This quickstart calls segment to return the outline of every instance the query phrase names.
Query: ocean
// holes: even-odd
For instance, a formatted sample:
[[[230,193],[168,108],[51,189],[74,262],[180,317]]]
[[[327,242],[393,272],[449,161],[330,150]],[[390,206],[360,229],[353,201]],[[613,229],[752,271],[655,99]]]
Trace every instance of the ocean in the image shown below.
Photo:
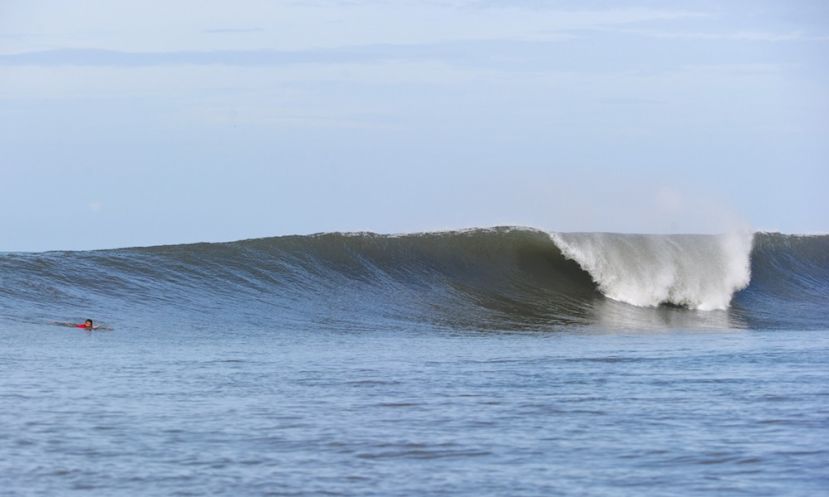
[[[77,252],[0,253],[0,494],[14,496],[130,495],[419,496],[682,495],[815,496],[829,491],[829,237],[754,233],[711,235],[637,235],[598,233],[552,233],[526,228],[501,227],[418,234],[331,233],[238,241]],[[58,325],[90,318],[101,328],[90,331]]]

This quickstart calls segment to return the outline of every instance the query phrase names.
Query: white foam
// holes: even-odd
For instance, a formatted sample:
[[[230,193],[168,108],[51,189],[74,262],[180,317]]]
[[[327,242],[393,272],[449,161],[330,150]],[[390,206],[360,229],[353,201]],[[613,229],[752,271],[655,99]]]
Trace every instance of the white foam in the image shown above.
[[[603,294],[612,299],[634,305],[646,307],[667,303],[685,306],[692,309],[707,310],[727,309],[734,293],[747,286],[750,280],[750,258],[753,236],[749,231],[717,235],[639,235],[596,233],[552,233],[551,237],[566,256],[576,262],[589,273]]]

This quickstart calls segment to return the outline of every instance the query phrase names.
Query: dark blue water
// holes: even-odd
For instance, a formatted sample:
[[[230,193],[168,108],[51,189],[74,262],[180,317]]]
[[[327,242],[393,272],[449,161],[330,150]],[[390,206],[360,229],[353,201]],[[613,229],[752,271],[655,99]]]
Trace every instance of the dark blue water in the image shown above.
[[[817,496],[829,491],[829,237],[561,234],[507,228],[393,237],[364,234],[288,237],[238,242],[84,252],[0,255],[0,496],[124,495],[309,496],[538,496],[627,495]],[[91,318],[104,329],[89,331],[53,324]]]
[[[438,332],[426,329],[357,331],[186,329],[171,323],[155,328],[130,327],[92,332],[49,326],[3,326],[0,335],[0,447],[0,487],[5,495],[596,495],[819,495],[829,491],[829,333],[818,331],[624,331],[576,329],[547,332]]]

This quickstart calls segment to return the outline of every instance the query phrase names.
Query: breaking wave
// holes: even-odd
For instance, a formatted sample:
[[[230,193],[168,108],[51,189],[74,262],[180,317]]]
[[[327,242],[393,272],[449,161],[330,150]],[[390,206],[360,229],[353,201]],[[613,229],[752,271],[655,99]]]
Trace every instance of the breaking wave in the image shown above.
[[[727,309],[735,292],[746,287],[750,280],[750,258],[753,234],[741,233],[718,235],[629,235],[602,233],[584,233],[564,234],[552,234],[553,239],[566,256],[575,261],[589,273],[603,294],[612,299],[638,306],[656,306],[662,304],[672,304],[700,310]]]
[[[644,327],[826,328],[829,321],[829,236],[796,236],[775,234],[677,235],[638,235],[595,233],[548,233],[530,228],[502,228],[396,235],[361,233],[274,237],[226,243],[207,243],[96,251],[0,254],[0,313],[6,320],[31,321],[69,317],[102,316],[116,327],[121,320],[180,322],[273,328],[302,327],[364,329],[420,324],[440,328],[489,329],[544,329],[569,326]]]

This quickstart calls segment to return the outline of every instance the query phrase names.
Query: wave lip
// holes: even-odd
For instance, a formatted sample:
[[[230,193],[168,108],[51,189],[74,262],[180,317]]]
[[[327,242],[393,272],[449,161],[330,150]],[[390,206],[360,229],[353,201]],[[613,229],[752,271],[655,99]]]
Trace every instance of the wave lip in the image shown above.
[[[551,237],[565,256],[575,261],[590,274],[600,291],[608,298],[640,307],[654,307],[664,304],[675,305],[697,310],[724,310],[728,308],[734,293],[748,287],[751,276],[751,256],[753,237],[752,233],[734,233],[718,235],[643,235],[600,233],[552,233]]]

